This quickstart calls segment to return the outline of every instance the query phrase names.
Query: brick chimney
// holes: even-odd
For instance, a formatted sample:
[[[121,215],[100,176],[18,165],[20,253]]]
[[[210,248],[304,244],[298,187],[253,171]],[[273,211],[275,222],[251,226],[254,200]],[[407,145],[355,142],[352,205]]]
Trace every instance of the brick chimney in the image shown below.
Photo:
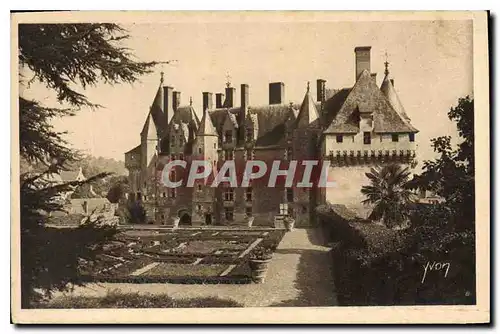
[[[282,82],[275,82],[269,84],[269,103],[270,105],[275,104],[280,104],[284,103],[285,95],[284,87],[284,83]]]
[[[247,84],[241,84],[241,109],[245,112],[249,105],[249,85]]]
[[[326,99],[326,80],[322,79],[317,79],[317,101],[320,102],[324,102]]]
[[[167,123],[169,124],[171,119],[172,119],[173,113],[173,87],[167,86],[163,86],[163,99],[164,99],[163,103],[164,107],[164,111]]]
[[[223,107],[224,95],[223,93],[216,93],[216,108],[221,108]]]
[[[173,99],[172,97],[173,104],[173,108],[174,112],[178,110],[177,109],[179,106],[181,102],[181,92],[177,91],[173,91]]]
[[[213,108],[213,102],[212,93],[210,92],[203,92],[202,95],[202,110],[204,113],[207,109],[209,110]]]
[[[236,91],[236,89],[232,87],[229,86],[225,88],[226,98],[224,103],[224,107],[228,108],[232,108],[234,106],[234,102]]]
[[[355,74],[356,76],[355,78],[357,82],[357,80],[360,74],[365,70],[367,70],[370,74],[370,54],[371,46],[362,46],[354,48],[355,54],[355,66],[356,70]]]

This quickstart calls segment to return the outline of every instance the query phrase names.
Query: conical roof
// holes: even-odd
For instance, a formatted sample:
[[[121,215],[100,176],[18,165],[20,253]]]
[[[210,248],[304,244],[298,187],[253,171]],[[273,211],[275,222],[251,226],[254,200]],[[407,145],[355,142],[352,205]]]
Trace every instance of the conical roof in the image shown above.
[[[297,118],[299,126],[307,126],[315,121],[319,119],[319,114],[314,101],[310,94],[309,85],[308,83],[308,87],[299,111]]]
[[[217,136],[217,133],[215,128],[208,113],[208,112],[205,111],[200,122],[197,133],[197,136]]]
[[[390,79],[389,78],[389,73],[387,72],[382,83],[380,88],[383,93],[384,94],[391,105],[398,114],[407,121],[410,121],[410,119],[406,113],[406,112],[398,96]]]

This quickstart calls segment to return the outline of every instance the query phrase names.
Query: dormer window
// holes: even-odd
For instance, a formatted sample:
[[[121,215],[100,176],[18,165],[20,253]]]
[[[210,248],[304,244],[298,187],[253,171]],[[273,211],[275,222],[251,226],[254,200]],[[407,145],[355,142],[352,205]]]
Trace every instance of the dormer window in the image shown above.
[[[343,141],[343,135],[337,135],[336,138],[336,142],[338,143],[342,143]]]
[[[410,142],[414,142],[415,140],[415,134],[414,133],[410,133],[409,136],[409,140]]]
[[[363,141],[365,145],[367,145],[371,144],[371,133],[369,132],[364,132],[363,135]]]
[[[224,137],[224,142],[227,143],[232,143],[233,139],[233,131],[231,130],[227,130],[226,132],[225,130]]]

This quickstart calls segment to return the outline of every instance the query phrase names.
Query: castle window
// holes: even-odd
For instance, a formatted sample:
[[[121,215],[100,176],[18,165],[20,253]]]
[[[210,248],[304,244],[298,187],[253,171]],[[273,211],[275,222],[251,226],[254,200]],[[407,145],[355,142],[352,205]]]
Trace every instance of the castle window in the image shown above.
[[[162,197],[165,198],[166,196],[166,192],[162,192]]]
[[[233,221],[234,217],[234,208],[230,207],[226,207],[225,210],[225,217],[227,221]]]
[[[165,219],[165,215],[163,214],[161,214],[161,219],[164,220]]]
[[[171,188],[170,191],[170,197],[173,199],[177,198],[176,197],[176,188]]]
[[[184,160],[184,156],[181,152],[181,154],[179,154],[179,160]]]
[[[246,207],[245,209],[245,213],[247,217],[251,217],[252,215],[252,207]]]
[[[227,201],[234,201],[234,192],[233,188],[226,188],[224,192],[224,200]]]
[[[409,140],[410,142],[414,142],[415,140],[415,134],[414,133],[410,133],[409,136]]]
[[[201,205],[197,205],[197,209],[198,211],[202,211],[202,206]]]
[[[176,174],[175,170],[171,170],[170,172],[170,176],[169,177],[170,181],[172,181],[172,182],[176,180]]]
[[[225,143],[232,143],[233,139],[233,131],[231,130],[227,130],[229,131],[225,131],[225,133],[224,137]]]
[[[200,193],[202,190],[202,185],[200,184],[197,185],[197,189]]]
[[[337,135],[336,138],[336,142],[338,143],[342,143],[343,141],[343,135]]]
[[[143,196],[144,201],[147,201],[148,200],[148,196],[146,195]]]
[[[250,187],[246,189],[246,194],[245,192],[246,200],[246,201],[251,202],[252,200],[252,188]]]
[[[286,191],[286,196],[287,202],[292,202],[294,201],[293,188],[287,188]]]
[[[283,203],[281,204],[280,205],[280,210],[279,208],[280,215],[287,215],[288,213],[288,205],[287,203]]]
[[[370,132],[364,132],[363,135],[363,140],[364,144],[369,144],[367,145],[371,144],[371,136]]]
[[[398,142],[399,140],[399,135],[397,134],[392,134],[392,142]]]
[[[224,151],[224,159],[227,160],[233,160],[234,158],[233,151],[231,150],[228,150]]]
[[[171,155],[171,159],[172,161],[176,160],[176,155],[174,154]]]
[[[198,149],[198,154],[202,154],[202,149],[200,146]]]
[[[175,144],[176,140],[174,139],[176,139],[174,135],[172,135],[171,140],[171,144],[170,142],[171,146],[175,146]]]
[[[217,149],[217,143],[214,143],[214,149]]]
[[[137,192],[136,197],[137,200],[140,201],[142,200],[142,196],[141,192]]]

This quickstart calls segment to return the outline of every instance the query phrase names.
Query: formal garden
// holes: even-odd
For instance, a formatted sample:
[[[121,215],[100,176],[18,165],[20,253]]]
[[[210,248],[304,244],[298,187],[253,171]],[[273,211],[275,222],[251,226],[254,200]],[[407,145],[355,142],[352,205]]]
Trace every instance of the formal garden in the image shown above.
[[[270,258],[284,235],[284,230],[276,229],[249,229],[245,230],[203,229],[172,229],[168,228],[146,229],[137,227],[120,230],[115,236],[113,240],[104,245],[103,252],[94,259],[83,264],[81,274],[90,281],[147,283],[158,282],[183,283],[227,283],[236,284],[256,282],[261,281],[265,272],[256,273],[254,261],[265,260],[266,256]]]

